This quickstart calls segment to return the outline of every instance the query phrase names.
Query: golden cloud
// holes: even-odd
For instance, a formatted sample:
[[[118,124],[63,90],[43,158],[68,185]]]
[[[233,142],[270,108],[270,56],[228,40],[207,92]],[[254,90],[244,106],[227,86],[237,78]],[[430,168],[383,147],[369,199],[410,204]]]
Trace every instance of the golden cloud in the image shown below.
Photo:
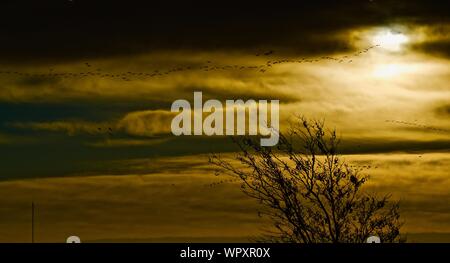
[[[176,114],[169,111],[157,110],[149,110],[145,111],[141,111],[129,113],[124,117],[117,123],[117,128],[122,129],[131,135],[144,136],[153,136],[159,134],[166,133],[170,133],[170,127],[171,121]]]

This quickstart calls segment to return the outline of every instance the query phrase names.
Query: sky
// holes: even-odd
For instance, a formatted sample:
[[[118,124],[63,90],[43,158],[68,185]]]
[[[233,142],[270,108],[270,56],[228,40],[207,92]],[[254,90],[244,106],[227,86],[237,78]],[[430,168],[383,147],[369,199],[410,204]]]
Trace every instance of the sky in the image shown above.
[[[199,1],[194,3],[127,1],[1,1],[0,65],[0,192],[7,196],[0,201],[0,241],[29,242],[29,206],[34,201],[38,210],[37,239],[43,242],[59,241],[76,232],[83,239],[92,241],[179,240],[245,240],[258,233],[265,223],[256,216],[256,204],[241,193],[237,182],[214,176],[214,168],[207,163],[209,152],[221,153],[231,158],[236,150],[229,137],[173,136],[170,130],[172,102],[178,99],[193,101],[193,91],[202,91],[205,99],[275,99],[280,100],[281,131],[285,130],[293,116],[300,115],[325,121],[328,128],[337,130],[342,139],[341,152],[350,162],[378,164],[370,173],[373,177],[367,189],[391,194],[402,202],[404,229],[414,241],[450,239],[450,198],[449,163],[450,136],[449,3],[441,1],[297,1],[293,3],[217,3]]]

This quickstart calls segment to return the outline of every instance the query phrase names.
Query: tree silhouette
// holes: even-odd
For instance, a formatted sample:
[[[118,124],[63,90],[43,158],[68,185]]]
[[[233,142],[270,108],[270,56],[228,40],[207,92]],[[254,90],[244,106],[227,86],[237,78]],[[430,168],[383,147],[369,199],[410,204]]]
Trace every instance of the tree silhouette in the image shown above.
[[[286,135],[280,134],[280,140],[277,147],[260,147],[258,138],[247,136],[233,138],[240,150],[237,159],[240,164],[226,160],[216,154],[210,155],[210,162],[241,180],[243,192],[257,201],[262,205],[258,213],[261,217],[267,216],[273,223],[273,229],[268,231],[257,241],[315,243],[321,242],[338,243],[342,242],[363,243],[371,235],[378,235],[383,242],[399,242],[400,238],[399,203],[390,200],[389,194],[381,197],[362,191],[363,184],[368,180],[368,176],[362,173],[363,169],[350,166],[338,154],[339,141],[335,130],[326,132],[322,121],[309,121],[300,116]]]

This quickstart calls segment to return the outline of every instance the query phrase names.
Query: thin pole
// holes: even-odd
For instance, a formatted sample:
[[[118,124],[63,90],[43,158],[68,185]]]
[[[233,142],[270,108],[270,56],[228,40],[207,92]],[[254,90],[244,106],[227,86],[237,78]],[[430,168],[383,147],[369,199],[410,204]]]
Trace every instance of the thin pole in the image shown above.
[[[35,208],[34,206],[34,202],[32,202],[31,217],[31,238],[33,244],[34,242],[34,212]]]

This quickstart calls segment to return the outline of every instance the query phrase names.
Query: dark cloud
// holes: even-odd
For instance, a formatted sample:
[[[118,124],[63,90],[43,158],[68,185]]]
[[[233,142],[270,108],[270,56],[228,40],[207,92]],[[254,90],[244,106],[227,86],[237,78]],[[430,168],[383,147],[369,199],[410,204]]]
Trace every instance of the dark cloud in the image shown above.
[[[449,118],[450,116],[450,104],[445,104],[440,106],[439,106],[434,109],[434,112],[439,116],[441,116]]]
[[[446,40],[433,41],[429,41],[424,43],[413,45],[413,48],[418,51],[426,53],[432,55],[440,57],[450,58],[450,39],[444,39]]]
[[[60,80],[56,78],[46,77],[39,77],[31,76],[33,77],[28,77],[18,78],[16,82],[16,84],[21,86],[22,87],[30,87],[32,88],[39,85],[45,85],[43,84],[50,85],[58,84]]]
[[[2,130],[7,130],[10,128],[7,124],[13,122],[28,122],[32,121],[36,122],[64,120],[65,119],[74,120],[81,119],[87,121],[95,121],[99,122],[110,121],[121,118],[128,112],[144,110],[170,109],[171,102],[163,102],[157,101],[151,98],[142,98],[142,100],[120,99],[115,99],[103,100],[98,97],[95,101],[87,99],[81,100],[75,99],[69,102],[42,103],[38,101],[25,103],[7,102],[0,103],[0,111],[9,113],[1,116],[0,120],[1,122],[0,126]]]
[[[294,94],[290,94],[278,90],[274,90],[269,87],[264,85],[262,82],[258,84],[254,84],[251,89],[242,89],[238,88],[230,87],[230,89],[221,89],[213,86],[207,87],[203,86],[201,87],[181,87],[176,91],[185,92],[187,94],[179,96],[186,98],[190,101],[193,101],[193,92],[198,91],[202,91],[202,96],[204,101],[210,99],[214,99],[219,100],[223,102],[226,100],[237,100],[239,99],[245,101],[252,99],[256,101],[261,100],[280,100],[280,103],[287,103],[300,102],[302,99]]]
[[[150,171],[154,171],[155,167],[125,166],[121,163],[134,159],[181,156],[201,154],[234,152],[238,150],[229,137],[215,137],[193,136],[176,137],[169,135],[160,138],[169,138],[151,146],[145,145],[136,145],[124,146],[119,149],[113,150],[107,147],[93,147],[88,144],[111,139],[123,138],[124,135],[86,135],[70,136],[60,133],[40,131],[14,131],[14,134],[28,135],[39,139],[34,143],[26,143],[4,144],[0,149],[0,158],[2,162],[2,175],[0,181],[23,178],[68,176],[72,175],[87,174],[93,175],[98,174],[120,174],[131,173],[140,174]],[[349,154],[390,153],[406,152],[411,153],[447,152],[450,147],[450,140],[415,141],[411,140],[385,140],[377,138],[344,138],[340,146],[340,154]]]
[[[90,147],[89,142],[93,143],[107,139],[117,139],[121,135],[102,135],[92,136],[88,135],[70,136],[60,133],[41,131],[25,132],[29,135],[39,139],[32,143],[1,144],[0,157],[2,161],[2,172],[0,180],[11,180],[23,178],[68,176],[72,175],[105,173],[110,174],[123,174],[124,171],[133,170],[132,166],[128,169],[121,165],[112,165],[111,161],[118,160],[126,161],[131,159],[181,156],[217,152],[228,152],[236,150],[236,146],[231,142],[230,138],[220,137],[187,136],[181,137],[170,136],[170,139],[150,147],[146,145],[122,147],[116,151],[106,147]],[[140,169],[137,173],[143,173]]]
[[[405,152],[410,153],[437,152],[442,151],[447,153],[450,148],[450,140],[434,140],[426,141],[404,140],[385,140],[374,138],[363,138],[365,139],[358,138],[344,138],[340,146],[341,153],[349,154],[368,153],[384,153]]]
[[[205,50],[234,49],[252,53],[256,49],[270,47],[297,54],[306,54],[329,53],[351,49],[350,44],[334,34],[346,29],[402,21],[418,23],[441,23],[448,20],[449,3],[424,1],[358,1],[354,0],[340,1],[298,1],[286,3],[273,2],[269,3],[246,1],[220,3],[199,1],[192,2],[141,1],[2,1],[1,6],[2,14],[0,21],[2,32],[0,39],[0,63],[19,63],[40,62],[51,63],[68,60],[80,60],[96,57],[107,57],[157,51],[163,49]]]

